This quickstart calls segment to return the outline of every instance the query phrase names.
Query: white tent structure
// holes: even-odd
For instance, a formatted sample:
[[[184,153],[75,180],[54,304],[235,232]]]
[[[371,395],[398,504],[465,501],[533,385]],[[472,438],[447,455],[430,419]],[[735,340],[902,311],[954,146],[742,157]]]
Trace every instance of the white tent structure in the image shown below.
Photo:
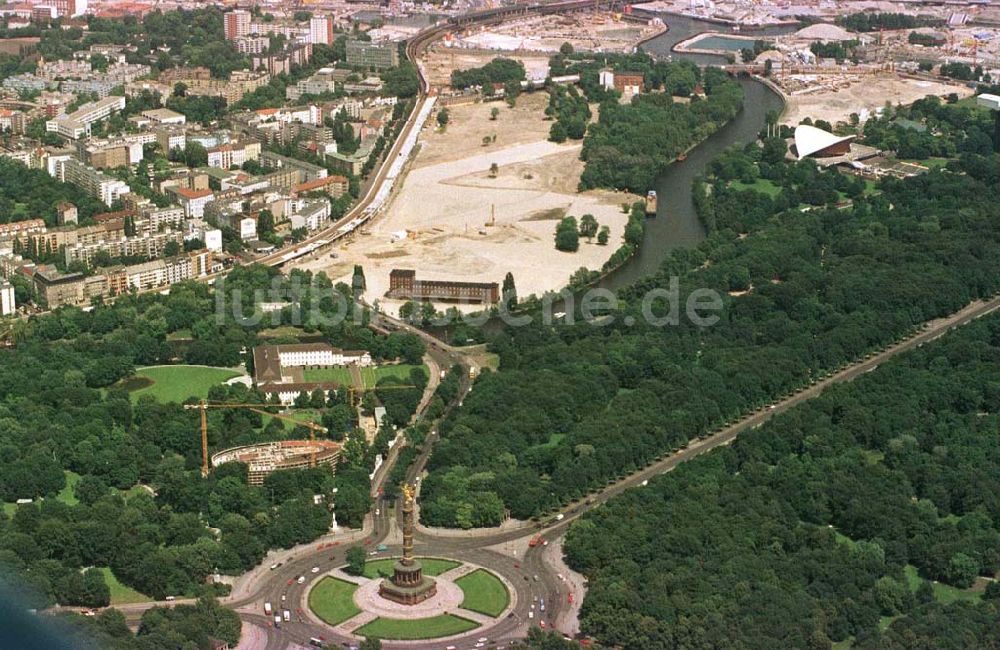
[[[850,143],[856,136],[852,135],[840,137],[821,129],[808,125],[798,125],[794,132],[794,143],[799,160],[811,156],[820,157],[842,155],[849,151]]]

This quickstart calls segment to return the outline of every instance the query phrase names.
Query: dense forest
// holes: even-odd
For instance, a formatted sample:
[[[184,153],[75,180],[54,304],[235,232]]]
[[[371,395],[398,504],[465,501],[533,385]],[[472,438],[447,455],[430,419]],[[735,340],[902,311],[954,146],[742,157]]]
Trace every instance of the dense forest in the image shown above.
[[[486,87],[493,83],[504,84],[511,82],[520,82],[526,78],[524,64],[517,60],[497,57],[480,67],[463,70],[452,70],[450,84],[454,89],[463,89],[471,87]]]
[[[677,447],[899,337],[921,323],[1000,290],[1000,271],[990,260],[1000,259],[1000,156],[967,153],[943,170],[904,180],[885,179],[875,192],[858,178],[818,169],[811,161],[785,162],[782,140],[731,151],[712,168],[713,177],[696,188],[696,205],[711,234],[698,248],[673,252],[657,273],[618,295],[620,302],[598,325],[579,321],[551,327],[537,318],[533,325],[506,328],[489,341],[502,360],[499,372],[483,372],[461,409],[446,417],[422,490],[422,518],[430,525],[496,525],[497,500],[516,518],[530,518],[579,497]],[[643,296],[652,289],[669,289],[675,276],[681,306],[694,288],[712,288],[723,296],[719,323],[702,329],[682,318],[677,325],[653,326],[641,313]]]
[[[679,154],[695,143],[705,138],[734,116],[742,106],[743,94],[739,85],[719,69],[709,68],[704,71],[701,81],[707,96],[704,100],[694,95],[687,104],[675,101],[669,92],[638,94],[627,106],[608,100],[601,104],[598,121],[590,126],[585,137],[581,157],[587,163],[580,182],[581,190],[602,187],[644,193],[651,187],[656,176]]]
[[[860,12],[838,17],[836,21],[837,24],[851,31],[860,32],[872,32],[884,29],[889,30],[910,29],[914,28],[942,24],[941,20],[920,17],[898,13],[879,13]]]
[[[646,54],[603,54],[599,60],[586,53],[575,53],[566,50],[550,58],[550,77],[579,73],[582,98],[574,88],[552,85],[546,115],[555,119],[550,134],[553,141],[584,138],[581,158],[587,163],[580,182],[581,190],[601,187],[645,193],[652,185],[653,180],[677,155],[713,132],[732,117],[742,106],[743,93],[739,85],[718,69],[710,68],[703,71],[689,61],[656,61]],[[602,69],[642,76],[644,92],[632,98],[630,103],[620,104],[620,92],[600,85],[599,76]],[[587,102],[599,104],[599,119],[588,126],[590,112]],[[695,92],[700,85],[705,97]]]
[[[78,207],[80,221],[88,221],[93,215],[107,210],[107,206],[98,200],[88,195],[74,185],[61,182],[51,176],[44,170],[27,168],[19,162],[3,156],[0,160],[0,224],[34,218],[43,218],[48,226],[56,225],[56,205],[63,201],[72,203]]]
[[[215,593],[203,579],[217,567],[222,573],[239,573],[259,563],[267,549],[305,543],[328,531],[331,520],[326,504],[314,505],[313,494],[337,495],[334,505],[339,524],[358,527],[369,506],[369,471],[396,433],[384,426],[370,446],[355,425],[355,413],[343,391],[300,396],[297,405],[319,410],[332,438],[345,442],[336,476],[323,469],[272,473],[261,489],[247,484],[246,466],[236,462],[215,468],[206,481],[201,479],[197,414],[175,403],[160,403],[151,396],[131,397],[128,380],[137,366],[182,361],[233,368],[245,360],[240,350],[260,343],[264,328],[293,324],[293,313],[300,308],[304,330],[342,347],[369,349],[375,358],[420,363],[425,349],[419,338],[408,334],[377,335],[365,325],[367,317],[319,327],[318,322],[333,315],[339,296],[351,294],[344,284],[333,289],[326,277],[295,271],[287,278],[266,267],[240,267],[215,289],[228,299],[220,302],[204,284],[175,284],[169,295],[125,296],[89,311],[66,307],[17,325],[15,346],[0,353],[0,500],[11,505],[0,512],[0,573],[19,587],[29,608],[52,604],[107,605],[109,593],[100,568],[109,567],[120,581],[150,596]],[[307,432],[248,411],[214,411],[208,415],[211,450],[259,441],[305,437]],[[421,370],[407,378],[416,388],[365,395],[363,409],[384,402],[392,422],[404,425],[415,408],[428,377]],[[234,301],[242,305],[244,316],[273,288],[290,306],[259,323],[236,320],[241,311],[228,308]],[[208,391],[210,400],[265,404],[260,394],[241,385],[219,386]],[[296,340],[279,336],[267,340],[276,344]],[[36,502],[13,507],[12,501],[26,498]],[[71,489],[66,482],[73,475],[80,476]],[[326,296],[307,289],[328,289]]]
[[[863,132],[864,142],[880,149],[895,152],[901,158],[923,160],[934,156],[949,157],[958,154],[971,154],[987,156],[994,150],[991,135],[994,123],[988,112],[978,108],[943,101],[935,96],[929,96],[908,106],[888,107],[880,117],[866,120]],[[940,137],[933,134],[944,132],[948,137]]]
[[[828,648],[851,637],[858,648],[926,648],[995,647],[1000,591],[992,581],[984,594],[966,590],[980,575],[991,581],[1000,568],[1000,445],[996,444],[1000,414],[1000,317],[991,316],[886,364],[849,384],[840,385],[739,437],[730,447],[722,447],[606,504],[573,526],[566,539],[567,561],[587,576],[590,586],[582,611],[582,628],[606,644],[630,650],[691,647],[774,648]]]

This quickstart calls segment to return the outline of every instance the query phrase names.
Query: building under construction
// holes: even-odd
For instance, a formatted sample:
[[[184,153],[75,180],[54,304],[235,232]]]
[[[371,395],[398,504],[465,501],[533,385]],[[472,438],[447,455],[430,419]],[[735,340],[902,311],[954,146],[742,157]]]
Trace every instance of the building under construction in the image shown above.
[[[316,466],[329,466],[335,470],[341,451],[341,444],[326,440],[287,440],[236,447],[221,451],[211,457],[212,466],[217,467],[228,462],[242,462],[248,465],[248,482],[252,485],[262,485],[266,476],[277,470],[309,468],[314,461]]]

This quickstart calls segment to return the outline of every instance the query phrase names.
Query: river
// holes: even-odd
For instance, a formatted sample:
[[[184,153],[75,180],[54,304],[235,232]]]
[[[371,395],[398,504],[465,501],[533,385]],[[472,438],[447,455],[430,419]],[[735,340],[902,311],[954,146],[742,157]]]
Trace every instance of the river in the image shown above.
[[[687,161],[670,165],[655,181],[658,198],[657,217],[647,219],[644,239],[639,249],[631,259],[601,282],[602,287],[613,289],[624,287],[656,272],[663,259],[675,248],[695,246],[705,238],[706,233],[695,211],[691,194],[692,182],[721,151],[734,144],[743,144],[753,141],[762,128],[768,111],[781,112],[782,99],[764,84],[751,79],[740,79],[745,95],[743,109],[726,125],[689,152]],[[672,15],[662,15],[669,28],[667,32],[643,45],[642,49],[653,56],[683,58],[699,63],[725,63],[723,57],[712,55],[671,53],[673,45],[695,34],[706,31],[725,31],[725,26]],[[783,26],[750,32],[743,35],[771,35],[794,31],[795,27]]]

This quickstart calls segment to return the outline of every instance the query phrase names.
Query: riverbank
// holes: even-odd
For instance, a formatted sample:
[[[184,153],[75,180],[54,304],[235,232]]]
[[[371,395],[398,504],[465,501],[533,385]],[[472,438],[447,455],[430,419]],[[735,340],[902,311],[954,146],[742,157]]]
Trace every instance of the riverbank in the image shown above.
[[[755,41],[761,40],[759,36],[752,36],[712,31],[704,31],[678,42],[671,47],[672,52],[683,54],[694,54],[713,55],[723,57],[734,56],[740,48],[733,49],[704,47],[697,47],[698,43],[711,39],[715,39],[745,43],[747,48],[752,48]]]

